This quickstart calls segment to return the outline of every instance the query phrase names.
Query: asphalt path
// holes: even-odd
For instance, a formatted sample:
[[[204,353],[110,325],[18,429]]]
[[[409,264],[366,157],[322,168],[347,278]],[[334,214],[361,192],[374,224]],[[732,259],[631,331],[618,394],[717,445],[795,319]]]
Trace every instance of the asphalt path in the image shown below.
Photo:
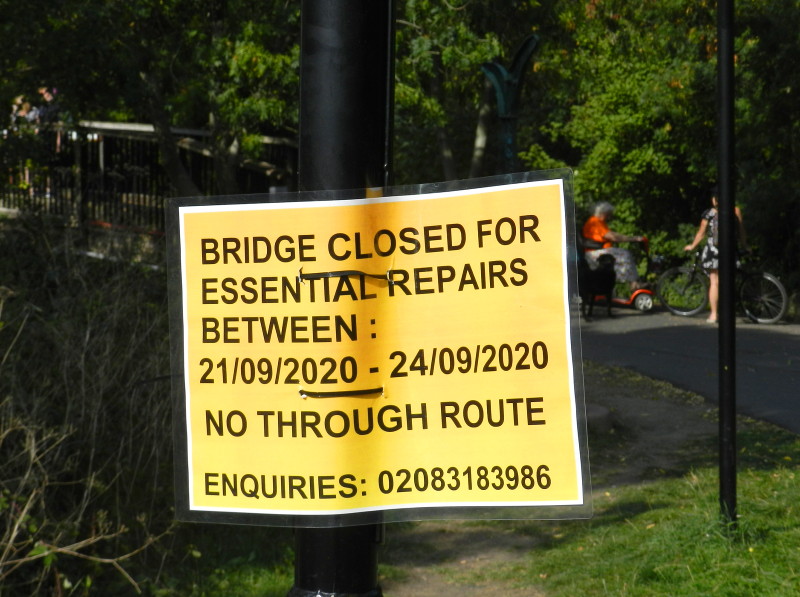
[[[613,318],[607,317],[604,307],[595,307],[592,321],[581,321],[581,331],[583,358],[598,363],[629,368],[652,378],[663,380],[701,395],[714,404],[718,403],[719,390],[718,326],[706,323],[704,317],[688,318],[676,316],[660,310],[642,313],[630,308],[615,308]],[[736,396],[737,412],[773,423],[800,434],[800,324],[759,325],[737,317],[736,334]]]

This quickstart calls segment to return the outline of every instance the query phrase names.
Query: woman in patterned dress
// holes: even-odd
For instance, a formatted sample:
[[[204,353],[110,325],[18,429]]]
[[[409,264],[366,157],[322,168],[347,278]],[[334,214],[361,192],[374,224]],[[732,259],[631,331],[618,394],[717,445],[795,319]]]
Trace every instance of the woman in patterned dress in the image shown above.
[[[698,230],[692,242],[684,247],[684,251],[694,251],[705,237],[706,242],[702,249],[701,260],[702,266],[709,275],[709,288],[708,292],[709,298],[710,313],[707,322],[716,324],[718,317],[719,279],[718,270],[719,266],[718,257],[719,253],[718,248],[719,227],[718,208],[718,199],[716,190],[713,190],[711,200],[712,206],[703,212]],[[746,239],[741,210],[735,206],[735,212],[737,223],[738,239],[746,249]]]

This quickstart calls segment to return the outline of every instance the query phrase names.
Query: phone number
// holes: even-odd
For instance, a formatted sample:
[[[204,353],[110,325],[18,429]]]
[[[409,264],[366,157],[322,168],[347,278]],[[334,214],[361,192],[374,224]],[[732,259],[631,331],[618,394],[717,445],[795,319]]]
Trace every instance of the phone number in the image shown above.
[[[446,375],[459,373],[464,374],[471,373],[539,369],[544,369],[548,363],[548,349],[544,342],[538,341],[533,343],[519,342],[515,344],[487,345],[478,345],[471,347],[420,349],[410,354],[403,351],[393,351],[389,359],[395,363],[390,377],[406,377],[410,374],[431,375],[438,373]]]
[[[394,471],[383,470],[378,476],[378,488],[382,494],[440,491],[476,490],[485,491],[514,490],[518,489],[531,490],[538,488],[546,491],[551,485],[548,465],[533,466],[528,464],[520,466],[482,466],[461,468],[453,467],[445,468],[437,467],[433,468],[401,469]]]

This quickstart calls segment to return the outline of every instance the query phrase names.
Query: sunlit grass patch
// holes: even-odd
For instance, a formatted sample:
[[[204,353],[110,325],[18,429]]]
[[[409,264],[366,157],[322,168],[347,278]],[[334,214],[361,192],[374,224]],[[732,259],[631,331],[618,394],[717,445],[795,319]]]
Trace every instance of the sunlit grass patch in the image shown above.
[[[718,469],[704,466],[676,479],[667,479],[601,490],[595,498],[595,517],[589,521],[536,522],[518,525],[517,531],[550,538],[544,546],[531,550],[524,564],[494,570],[497,579],[513,575],[518,585],[539,587],[549,595],[634,595],[695,596],[701,595],[760,596],[782,596],[800,594],[800,516],[797,462],[800,448],[797,436],[763,423],[747,421],[743,426],[739,444],[742,455],[737,487],[739,516],[736,525],[727,524],[720,515]]]

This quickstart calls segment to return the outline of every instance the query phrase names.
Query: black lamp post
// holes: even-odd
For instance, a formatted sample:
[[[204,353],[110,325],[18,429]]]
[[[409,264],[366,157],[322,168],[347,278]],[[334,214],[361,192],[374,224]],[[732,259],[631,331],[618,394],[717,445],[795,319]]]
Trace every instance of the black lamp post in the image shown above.
[[[302,0],[299,187],[303,191],[361,189],[391,185],[391,163],[394,19],[393,0]],[[378,597],[382,595],[377,576],[377,551],[382,532],[381,516],[375,515],[375,522],[349,526],[332,525],[328,528],[296,528],[295,533],[295,582],[287,597]]]

